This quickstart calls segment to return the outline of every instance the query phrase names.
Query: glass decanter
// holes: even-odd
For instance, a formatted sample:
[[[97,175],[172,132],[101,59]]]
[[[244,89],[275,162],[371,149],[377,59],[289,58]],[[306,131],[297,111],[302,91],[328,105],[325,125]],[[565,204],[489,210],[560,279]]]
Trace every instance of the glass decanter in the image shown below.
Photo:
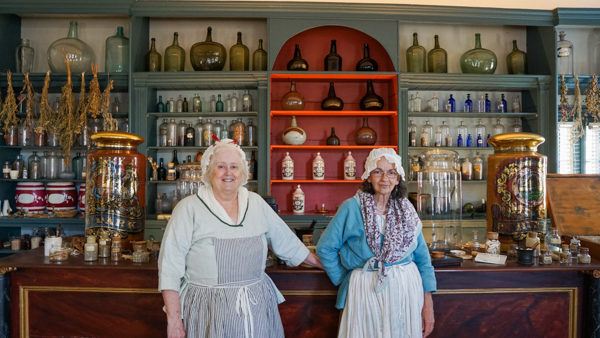
[[[218,71],[223,70],[227,56],[227,52],[224,46],[217,42],[212,42],[212,27],[208,26],[205,41],[196,43],[190,48],[190,59],[193,69],[199,71]]]
[[[75,21],[71,21],[69,29],[68,36],[55,41],[50,45],[47,52],[48,58],[48,63],[50,68],[53,73],[66,73],[66,69],[65,58],[69,61],[71,70],[73,74],[78,74],[91,71],[91,64],[95,63],[95,55],[93,50],[89,45],[78,38],[78,23]]]
[[[151,38],[151,44],[150,49],[146,55],[147,69],[147,71],[152,72],[160,72],[162,69],[162,57],[160,53],[156,50],[156,40],[155,38]]]
[[[356,68],[357,71],[377,71],[378,69],[378,65],[376,61],[370,57],[370,52],[369,47],[367,43],[366,42],[363,46],[363,58],[357,63]]]
[[[304,98],[300,93],[296,91],[296,84],[293,80],[290,85],[290,91],[283,96],[281,101],[281,105],[283,110],[304,110]]]
[[[309,66],[307,62],[302,57],[299,44],[295,44],[294,55],[292,59],[288,62],[287,66],[287,70],[292,71],[307,71],[309,70]]]
[[[468,51],[463,54],[460,59],[461,69],[463,73],[488,74],[492,74],[495,72],[497,65],[497,59],[495,53],[490,50],[481,47],[481,38],[480,33],[475,33],[475,48]]]
[[[562,75],[570,75],[574,74],[574,54],[573,43],[570,41],[565,39],[566,35],[565,31],[559,31],[559,40],[557,43],[557,74]]]
[[[468,133],[468,128],[464,125],[464,121],[460,121],[460,125],[457,128],[457,145],[458,147],[462,147],[465,146],[464,141],[466,141],[466,140]]]
[[[249,49],[242,42],[242,33],[237,31],[237,43],[230,48],[230,71],[249,71]]]
[[[122,26],[118,26],[115,36],[111,36],[106,39],[105,60],[105,71],[111,73],[127,73],[129,70],[129,39],[124,36],[124,30]]]
[[[326,56],[324,60],[324,70],[327,71],[341,71],[342,69],[342,58],[337,52],[337,44],[335,39],[331,41],[330,48],[330,52]]]
[[[452,147],[453,145],[453,140],[451,132],[449,127],[446,123],[446,121],[442,121],[442,123],[439,127],[439,128],[441,132],[442,141],[442,145],[446,147]]]
[[[378,95],[374,92],[373,84],[372,80],[367,80],[367,93],[361,98],[360,105],[361,110],[382,110],[384,105],[384,101],[382,97]]]
[[[164,56],[164,71],[184,71],[185,61],[185,50],[179,46],[178,37],[178,32],[174,32],[173,43],[165,49]]]
[[[501,134],[505,132],[505,128],[503,124],[501,123],[501,119],[497,119],[496,122],[496,123],[493,127],[493,135]]]
[[[507,64],[507,69],[509,74],[526,74],[526,53],[518,49],[517,44],[517,40],[512,40],[513,46],[512,52],[508,54],[506,58]]]
[[[333,81],[330,81],[329,88],[328,96],[321,102],[321,108],[324,110],[343,110],[344,104],[343,100],[340,98],[336,96],[336,94]]]
[[[433,136],[433,127],[428,120],[427,120],[424,126],[422,127],[420,137],[420,146],[423,147],[427,147],[431,146],[431,144]]]
[[[263,48],[263,39],[259,39],[258,42],[259,42],[258,47],[254,52],[253,54],[252,63],[252,70],[255,71],[266,71],[267,69],[267,63],[268,59],[267,57],[267,53]]]
[[[438,35],[434,35],[434,39],[435,43],[434,48],[428,52],[427,56],[428,66],[428,72],[437,73],[447,73],[447,53],[444,49],[440,47],[439,43],[439,39]]]
[[[407,49],[406,53],[407,63],[407,72],[426,72],[426,53],[425,48],[418,44],[418,39],[416,31],[413,35],[413,45]]]

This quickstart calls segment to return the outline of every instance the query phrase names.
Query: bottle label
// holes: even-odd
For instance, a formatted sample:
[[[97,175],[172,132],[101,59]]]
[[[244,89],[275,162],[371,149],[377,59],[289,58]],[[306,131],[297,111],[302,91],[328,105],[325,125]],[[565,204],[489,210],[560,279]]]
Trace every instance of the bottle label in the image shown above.
[[[566,57],[570,56],[570,49],[567,47],[560,47],[562,48],[558,48],[558,54],[557,52],[558,57]]]
[[[298,194],[293,197],[292,209],[293,208],[293,213],[304,213],[304,198],[302,195]]]

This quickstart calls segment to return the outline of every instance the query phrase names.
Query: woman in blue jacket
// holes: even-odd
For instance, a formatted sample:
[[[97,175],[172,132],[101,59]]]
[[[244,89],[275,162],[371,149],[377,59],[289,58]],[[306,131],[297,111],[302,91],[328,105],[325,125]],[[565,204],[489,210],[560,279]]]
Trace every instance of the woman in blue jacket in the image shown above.
[[[407,192],[400,156],[389,148],[379,148],[371,151],[365,163],[365,171],[361,177],[364,181],[359,191],[344,202],[322,235],[317,246],[317,253],[331,281],[339,287],[336,307],[343,310],[338,337],[425,337],[433,331],[434,316],[431,292],[436,291],[436,281],[427,246],[422,233],[422,224],[413,206],[406,198]]]

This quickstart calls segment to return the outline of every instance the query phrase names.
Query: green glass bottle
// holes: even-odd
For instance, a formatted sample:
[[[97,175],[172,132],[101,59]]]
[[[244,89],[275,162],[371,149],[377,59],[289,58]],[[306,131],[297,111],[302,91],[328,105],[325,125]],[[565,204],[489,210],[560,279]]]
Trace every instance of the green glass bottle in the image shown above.
[[[488,49],[482,48],[480,33],[475,33],[475,48],[468,51],[463,54],[460,59],[461,69],[463,73],[488,74],[492,74],[495,72],[497,65],[497,59],[495,53]]]
[[[428,72],[437,73],[447,73],[447,53],[444,49],[440,47],[438,35],[435,35],[434,38],[435,44],[434,49],[430,50],[427,55],[428,63]]]
[[[426,72],[426,51],[424,47],[420,46],[419,47],[417,33],[413,33],[413,45],[407,49],[406,53],[407,63],[407,72]]]
[[[224,104],[221,98],[221,94],[218,94],[218,98],[215,107],[215,111],[218,112],[223,112],[224,110]]]
[[[107,38],[105,44],[105,71],[111,73],[127,73],[129,70],[129,39],[124,36],[124,30],[122,26],[118,26],[117,29],[116,34]]]
[[[526,53],[518,49],[516,40],[513,40],[513,48],[512,52],[508,54],[506,59],[507,61],[507,69],[509,74],[526,74]]]
[[[237,31],[237,43],[230,48],[230,71],[249,71],[249,51],[247,47],[242,42],[242,33]]]
[[[196,43],[190,48],[190,61],[194,70],[199,71],[220,71],[224,68],[227,56],[227,52],[224,46],[217,42],[212,42],[212,27],[207,27],[207,32],[205,41]]]
[[[178,39],[178,33],[174,32],[173,44],[165,49],[164,58],[164,71],[184,71],[185,59],[185,52],[183,48],[179,46]]]
[[[161,71],[162,67],[162,56],[157,52],[155,44],[155,38],[151,38],[151,45],[150,49],[146,55],[147,67],[147,71],[152,72],[157,72]]]
[[[259,45],[257,50],[253,53],[253,57],[252,70],[255,71],[266,71],[267,69],[267,53],[263,48],[263,39],[259,39]]]

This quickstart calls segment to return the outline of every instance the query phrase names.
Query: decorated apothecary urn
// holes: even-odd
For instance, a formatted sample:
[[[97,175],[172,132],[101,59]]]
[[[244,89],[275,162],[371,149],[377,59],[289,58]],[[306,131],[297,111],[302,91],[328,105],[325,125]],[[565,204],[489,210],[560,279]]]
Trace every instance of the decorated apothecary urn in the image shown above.
[[[292,210],[294,214],[303,214],[305,210],[305,195],[301,188],[300,189],[300,185],[297,185],[295,190],[292,195]]]
[[[312,163],[312,169],[313,179],[316,180],[324,180],[325,176],[325,163],[319,152],[318,151]]]
[[[145,156],[137,152],[136,147],[143,142],[143,138],[132,133],[106,131],[96,133],[91,136],[93,146],[92,151],[87,154],[86,203],[86,216],[85,221],[86,235],[97,234],[102,230],[109,230],[111,235],[120,234],[125,243],[136,240],[143,240],[143,236],[145,216],[145,198],[146,160]]]
[[[546,140],[538,134],[519,132],[521,133],[506,133],[495,135],[487,142],[494,147],[494,154],[488,157],[487,210],[487,224],[488,230],[497,232],[506,239],[512,236],[514,240],[521,240],[526,236],[527,232],[541,229],[542,220],[547,217],[546,196],[547,157],[537,152],[537,147]]]
[[[286,154],[282,162],[282,179],[285,180],[293,180],[294,178],[294,162],[292,158],[290,157],[289,152],[286,152]]]

